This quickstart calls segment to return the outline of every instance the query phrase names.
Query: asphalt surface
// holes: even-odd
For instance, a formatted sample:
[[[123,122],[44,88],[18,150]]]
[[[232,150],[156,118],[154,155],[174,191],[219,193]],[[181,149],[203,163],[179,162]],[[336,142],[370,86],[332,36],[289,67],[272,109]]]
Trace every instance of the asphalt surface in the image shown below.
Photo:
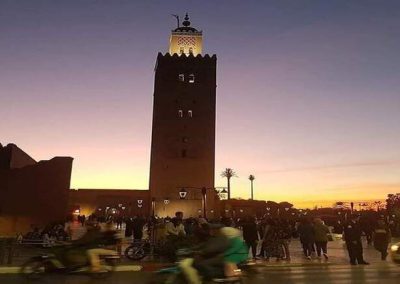
[[[374,265],[353,267],[349,265],[327,265],[323,264],[309,265],[265,266],[259,268],[258,272],[244,278],[244,283],[258,284],[265,283],[284,283],[288,284],[293,283],[299,284],[306,283],[318,284],[323,283],[333,284],[350,283],[400,283],[400,267],[390,263],[380,263]],[[50,275],[36,281],[30,281],[17,274],[6,274],[0,275],[0,284],[48,283],[67,284],[85,284],[98,283],[117,284],[140,283],[146,283],[150,281],[152,273],[148,272],[117,272],[107,279],[93,279],[86,275],[76,276],[78,275]]]
[[[395,264],[390,260],[384,261],[380,260],[380,255],[373,247],[364,243],[364,258],[372,264],[365,266],[353,266],[349,265],[347,252],[342,241],[330,242],[328,253],[330,257],[328,261],[323,259],[314,257],[311,261],[304,258],[298,241],[294,240],[291,244],[292,258],[292,262],[270,260],[269,262],[261,260],[257,261],[257,273],[253,273],[244,279],[243,283],[249,283],[254,284],[263,283],[283,283],[287,284],[294,283],[310,283],[314,284],[323,283],[333,284],[350,283],[400,283],[400,266]],[[150,272],[160,267],[160,263],[155,262],[151,260],[144,259],[143,261],[134,263],[124,260],[118,266],[120,272],[114,273],[110,279],[93,279],[86,275],[49,275],[38,281],[28,281],[18,274],[18,265],[10,267],[0,266],[0,284],[32,283],[81,284],[87,283],[132,284],[149,282],[153,273]],[[136,268],[143,266],[142,272],[133,272]]]

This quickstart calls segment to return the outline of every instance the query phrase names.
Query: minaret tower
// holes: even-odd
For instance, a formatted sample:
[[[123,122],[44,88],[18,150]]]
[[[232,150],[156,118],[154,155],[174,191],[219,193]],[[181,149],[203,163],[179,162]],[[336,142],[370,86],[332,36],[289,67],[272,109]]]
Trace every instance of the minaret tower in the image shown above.
[[[216,90],[216,56],[202,55],[202,32],[192,27],[187,14],[182,24],[172,31],[170,39],[169,53],[163,54],[159,53],[157,57],[155,74],[150,174],[150,195],[155,204],[155,214],[159,216],[172,216],[177,211],[183,211],[186,217],[204,215],[204,208],[202,204],[202,193],[201,188],[207,188],[207,215],[212,217],[215,198],[214,190],[215,158]],[[180,192],[184,187],[187,192],[186,199],[180,199]]]

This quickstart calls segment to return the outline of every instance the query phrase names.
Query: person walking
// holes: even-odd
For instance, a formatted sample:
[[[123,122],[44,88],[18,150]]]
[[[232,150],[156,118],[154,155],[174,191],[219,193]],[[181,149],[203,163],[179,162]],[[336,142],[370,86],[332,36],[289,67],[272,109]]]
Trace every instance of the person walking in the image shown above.
[[[300,222],[300,224],[298,228],[298,232],[303,249],[304,256],[308,259],[311,260],[311,255],[313,251],[314,242],[315,242],[314,230],[313,226],[311,222],[308,218],[303,218]]]
[[[362,245],[361,236],[362,231],[359,222],[359,216],[354,214],[350,216],[350,221],[344,225],[344,238],[348,252],[350,260],[350,265],[358,265],[356,264],[365,265],[370,264],[364,260],[363,255],[363,249]]]
[[[360,225],[362,231],[366,237],[367,243],[369,245],[371,245],[373,241],[373,237],[374,227],[374,226],[370,225],[374,223],[374,222],[372,219],[367,216],[362,216],[364,217],[360,217],[359,221]]]
[[[134,243],[135,242],[139,242],[142,240],[143,234],[143,228],[145,223],[146,223],[145,219],[140,216],[133,218],[131,225],[133,230]]]
[[[315,242],[317,254],[318,257],[321,257],[321,251],[326,260],[328,259],[327,249],[328,237],[329,233],[330,235],[330,231],[329,229],[320,218],[315,218],[314,223],[314,228]]]
[[[382,260],[386,260],[388,254],[387,249],[389,244],[391,240],[391,232],[390,230],[383,220],[378,220],[377,226],[373,233],[373,241],[375,249],[379,251],[381,254],[381,258]]]
[[[263,238],[265,231],[266,226],[267,226],[265,217],[260,221],[262,222],[259,222],[257,227],[259,239],[260,239],[260,250],[258,255],[256,256],[259,258],[265,258],[265,248],[263,245]]]
[[[272,219],[268,219],[267,222],[264,232],[263,241],[262,245],[265,252],[265,258],[268,262],[271,257],[276,257],[277,262],[283,258],[283,248],[280,242],[279,243],[278,230],[278,226],[276,221]]]
[[[285,256],[284,260],[290,261],[291,259],[289,246],[290,244],[293,231],[291,224],[285,219],[280,219],[279,222],[279,230],[278,232],[279,240],[283,248],[283,251]]]
[[[125,230],[125,237],[131,237],[133,232],[133,223],[131,218],[130,217],[126,217],[125,220],[126,227]]]
[[[257,226],[255,222],[255,218],[247,216],[242,224],[243,234],[243,238],[246,244],[251,250],[253,259],[256,259],[257,245],[258,237]]]

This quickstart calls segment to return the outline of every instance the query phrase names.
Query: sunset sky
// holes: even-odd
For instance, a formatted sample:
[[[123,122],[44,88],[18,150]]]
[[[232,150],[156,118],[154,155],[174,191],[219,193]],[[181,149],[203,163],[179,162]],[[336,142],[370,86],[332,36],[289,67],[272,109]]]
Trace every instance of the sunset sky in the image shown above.
[[[203,53],[217,54],[217,115],[216,186],[226,186],[226,181],[219,176],[224,167],[232,167],[239,176],[232,180],[232,197],[250,198],[249,174],[255,175],[255,198],[293,202],[298,206],[327,205],[336,200],[361,200],[384,199],[387,193],[400,192],[400,1],[283,1],[174,1],[70,0],[66,1],[26,0],[0,0],[0,140],[1,144],[14,143],[38,160],[59,156],[74,156],[71,188],[121,188],[148,189],[154,69],[157,52],[167,52],[170,32],[177,25],[171,14],[189,13],[193,27],[203,30],[204,40]]]

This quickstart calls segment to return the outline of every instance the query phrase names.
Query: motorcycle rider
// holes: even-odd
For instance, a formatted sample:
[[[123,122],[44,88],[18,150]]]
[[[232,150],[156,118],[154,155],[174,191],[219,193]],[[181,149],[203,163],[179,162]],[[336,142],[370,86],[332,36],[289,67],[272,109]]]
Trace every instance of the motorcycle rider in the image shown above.
[[[183,213],[181,212],[177,212],[176,211],[175,216],[171,221],[166,224],[166,236],[186,236],[185,227],[184,229],[183,220]]]
[[[224,276],[224,253],[229,247],[229,241],[227,237],[221,233],[220,228],[221,230],[222,225],[210,224],[203,224],[203,226],[208,226],[209,230],[210,236],[198,249],[199,253],[195,258],[188,258],[181,261],[179,265],[189,284],[200,284],[202,283],[200,275],[207,280],[210,279]]]
[[[112,223],[108,222],[102,231],[95,232],[97,234],[93,236],[96,237],[93,239],[92,248],[89,248],[86,253],[87,253],[91,267],[91,272],[97,273],[102,271],[101,270],[100,256],[105,255],[118,256],[118,254],[115,250],[108,248],[111,246],[115,246],[117,243],[119,238],[116,231],[113,227]],[[99,247],[100,244],[104,247]]]
[[[190,284],[198,284],[202,283],[199,274],[203,276],[205,280],[209,280],[213,278],[233,277],[238,275],[237,264],[246,260],[248,256],[248,250],[242,238],[239,230],[231,227],[225,227],[220,224],[208,224],[210,231],[210,237],[202,246],[198,256],[194,259],[186,259],[180,262],[180,266],[187,279]]]
[[[224,273],[226,277],[230,277],[239,276],[241,273],[237,265],[247,260],[248,256],[249,249],[245,243],[242,237],[241,231],[237,229],[232,227],[227,226],[222,228],[221,227],[221,232],[228,240],[229,245],[228,249],[224,253],[224,260],[225,264],[224,267],[225,273]]]
[[[117,252],[113,250],[100,247],[98,246],[105,245],[111,245],[116,243],[115,235],[115,231],[112,227],[112,223],[107,223],[102,232],[95,222],[86,222],[87,231],[83,237],[73,242],[73,246],[82,248],[86,250],[86,254],[88,258],[92,272],[96,273],[101,272],[100,255],[112,255],[117,256]]]

